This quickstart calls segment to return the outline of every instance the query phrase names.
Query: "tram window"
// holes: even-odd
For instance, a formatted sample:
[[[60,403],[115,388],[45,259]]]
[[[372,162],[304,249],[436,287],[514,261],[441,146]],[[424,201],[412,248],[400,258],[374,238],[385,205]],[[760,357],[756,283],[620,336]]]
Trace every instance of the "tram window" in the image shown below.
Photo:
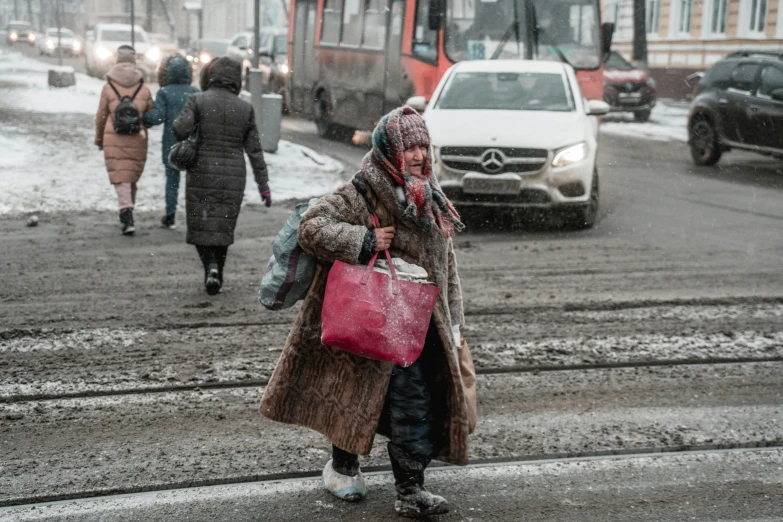
[[[342,0],[325,0],[324,6],[321,39],[321,43],[326,44],[338,44],[340,36],[340,28],[342,9]]]
[[[386,0],[365,0],[364,30],[363,45],[365,48],[378,49],[383,49],[385,43],[386,27]]]
[[[361,5],[361,0],[345,0],[343,15],[343,23],[341,44],[349,46],[359,46],[361,37],[361,20],[362,16]]]
[[[418,0],[417,5],[412,46],[412,53],[416,56],[432,62],[436,61],[437,55],[438,33],[436,31],[429,29],[428,20],[428,15],[430,0]]]

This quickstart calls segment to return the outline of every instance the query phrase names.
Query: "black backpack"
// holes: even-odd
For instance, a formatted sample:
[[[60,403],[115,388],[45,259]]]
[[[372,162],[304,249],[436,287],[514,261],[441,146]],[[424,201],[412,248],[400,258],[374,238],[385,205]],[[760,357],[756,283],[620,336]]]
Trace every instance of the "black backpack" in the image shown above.
[[[139,92],[143,85],[143,78],[138,87],[131,97],[121,96],[109,78],[108,83],[119,99],[120,103],[115,110],[114,117],[114,129],[117,134],[128,135],[137,134],[141,132],[141,117],[138,109],[134,103],[134,99]]]

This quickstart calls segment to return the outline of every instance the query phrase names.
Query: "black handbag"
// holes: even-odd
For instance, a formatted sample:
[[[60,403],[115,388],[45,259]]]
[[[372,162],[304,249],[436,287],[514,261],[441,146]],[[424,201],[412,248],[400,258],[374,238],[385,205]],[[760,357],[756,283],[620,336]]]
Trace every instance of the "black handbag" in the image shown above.
[[[203,93],[195,93],[193,96],[195,100],[196,112],[196,124],[194,129],[186,139],[175,144],[170,151],[168,158],[170,165],[179,170],[187,170],[195,166],[197,160],[200,119],[202,108],[202,102]]]

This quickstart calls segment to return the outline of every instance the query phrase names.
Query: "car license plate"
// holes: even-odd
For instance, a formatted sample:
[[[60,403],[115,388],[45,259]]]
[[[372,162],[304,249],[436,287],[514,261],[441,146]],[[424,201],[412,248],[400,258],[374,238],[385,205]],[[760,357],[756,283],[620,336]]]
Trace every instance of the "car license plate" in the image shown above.
[[[634,103],[638,103],[641,99],[641,93],[619,93],[619,103],[627,103],[629,104]]]
[[[514,174],[487,175],[483,174],[469,172],[463,178],[463,192],[467,194],[511,195],[519,194],[521,183],[521,178]]]

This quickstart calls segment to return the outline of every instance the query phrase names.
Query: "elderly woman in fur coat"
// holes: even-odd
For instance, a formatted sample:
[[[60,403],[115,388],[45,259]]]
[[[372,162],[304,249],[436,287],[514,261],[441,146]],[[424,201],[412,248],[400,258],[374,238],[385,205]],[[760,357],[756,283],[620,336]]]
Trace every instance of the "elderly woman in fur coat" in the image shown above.
[[[467,437],[475,424],[475,396],[467,392],[468,380],[463,378],[460,365],[474,367],[459,331],[464,322],[461,287],[451,238],[464,227],[457,213],[443,193],[431,170],[429,133],[421,116],[409,107],[399,108],[384,116],[373,133],[373,150],[364,157],[361,171],[349,182],[321,199],[304,214],[297,235],[302,248],[319,260],[314,279],[260,404],[260,412],[272,420],[309,427],[325,435],[333,443],[332,459],[327,462],[322,476],[327,489],[336,496],[349,502],[364,499],[367,490],[360,469],[358,455],[369,455],[376,432],[389,437],[388,447],[397,493],[395,508],[400,515],[415,517],[448,512],[447,500],[424,489],[424,471],[432,458],[459,465],[467,464]],[[389,248],[392,255],[424,268],[440,290],[421,357],[409,367],[364,358],[321,344],[321,309],[329,270],[335,259],[352,264],[365,264],[376,251]],[[370,211],[380,219],[381,228],[372,228]]]

